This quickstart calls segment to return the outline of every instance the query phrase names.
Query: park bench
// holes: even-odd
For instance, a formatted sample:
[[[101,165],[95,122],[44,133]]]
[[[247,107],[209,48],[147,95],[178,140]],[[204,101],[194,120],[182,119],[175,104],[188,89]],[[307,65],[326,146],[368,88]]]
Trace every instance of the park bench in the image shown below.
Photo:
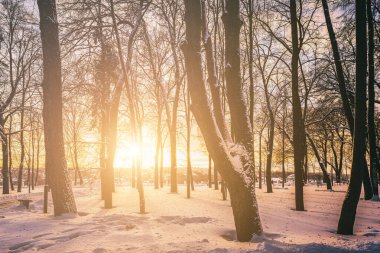
[[[29,208],[30,201],[31,202],[33,201],[30,199],[18,199],[18,200],[20,204],[21,205],[25,206],[28,210]]]

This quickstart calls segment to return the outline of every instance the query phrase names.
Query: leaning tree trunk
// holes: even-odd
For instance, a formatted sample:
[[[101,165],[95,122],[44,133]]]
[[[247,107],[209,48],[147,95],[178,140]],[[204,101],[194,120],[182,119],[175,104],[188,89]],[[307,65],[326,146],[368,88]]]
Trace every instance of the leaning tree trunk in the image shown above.
[[[230,109],[231,119],[231,123],[233,128],[233,132],[236,142],[241,143],[251,156],[253,152],[253,137],[251,127],[244,100],[242,89],[240,63],[240,29],[243,23],[240,17],[240,5],[239,1],[229,0],[226,3],[226,7],[225,12],[222,16],[222,20],[225,28],[225,73],[227,92],[227,97]],[[252,163],[250,167],[252,179],[254,171],[253,169],[254,165]],[[252,160],[252,157],[247,158]]]
[[[237,239],[240,241],[250,241],[253,235],[262,233],[262,228],[259,216],[253,183],[250,177],[250,170],[243,158],[246,154],[247,150],[239,149],[237,154],[233,154],[242,162],[235,163],[229,149],[228,144],[221,134],[209,104],[203,74],[201,55],[201,20],[193,17],[201,16],[201,0],[185,0],[186,43],[185,41],[182,46],[184,55],[190,95],[191,95],[193,114],[200,128],[207,147],[216,165],[220,170],[221,176],[225,179],[230,191],[231,200],[237,233]],[[230,8],[228,14],[227,20],[232,17],[232,21],[238,17],[239,9],[239,3],[236,1],[227,1]],[[241,86],[234,87],[241,92]],[[242,111],[238,112],[238,116]],[[245,120],[240,118],[239,120]]]
[[[327,188],[327,190],[332,190],[332,186],[331,181],[324,163],[314,142],[308,133],[306,133],[306,135],[309,141],[313,151],[316,157],[321,170],[322,170],[323,176],[323,181],[326,182]]]
[[[60,51],[58,33],[58,25],[55,0],[37,0],[40,16],[40,25],[43,56],[43,100],[44,104],[43,111],[45,146],[45,151],[46,155],[45,162],[48,182],[51,189],[54,207],[54,215],[57,216],[66,213],[76,213],[77,211],[74,196],[72,190],[65,157],[63,131],[62,106],[62,91]]]
[[[326,24],[328,32],[333,53],[334,61],[339,89],[345,115],[349,128],[352,137],[354,138],[353,133],[354,135],[354,119],[350,103],[348,96],[342,63],[340,56],[338,45],[331,19],[327,0],[322,0],[322,2]],[[369,175],[368,170],[367,161],[362,168],[364,172],[363,177],[363,182],[365,194],[365,200],[371,199],[373,194]]]
[[[366,143],[366,83],[367,61],[367,47],[366,16],[366,2],[361,0],[356,0],[356,77],[355,110],[355,119],[353,147],[353,154],[352,167],[349,186],[344,200],[338,225],[337,233],[349,235],[353,234],[353,230],[358,202],[360,197],[362,180],[363,180],[363,170],[362,168],[365,163]]]
[[[296,211],[304,211],[303,188],[303,163],[305,152],[306,145],[305,142],[305,131],[300,99],[299,94],[298,70],[299,56],[298,33],[298,22],[296,0],[290,0],[291,27],[292,39],[292,59],[291,63],[292,73],[292,97],[293,127],[294,153],[295,188]]]

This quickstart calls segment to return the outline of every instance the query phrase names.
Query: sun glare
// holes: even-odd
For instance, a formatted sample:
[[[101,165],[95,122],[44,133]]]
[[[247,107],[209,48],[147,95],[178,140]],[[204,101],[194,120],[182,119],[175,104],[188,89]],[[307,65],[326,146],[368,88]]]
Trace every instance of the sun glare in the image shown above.
[[[143,127],[142,132],[142,145],[139,144],[132,141],[128,137],[119,139],[117,150],[115,156],[114,167],[122,169],[127,169],[132,167],[132,160],[141,158],[142,164],[142,168],[146,169],[154,167],[155,161],[155,156],[156,140],[154,136],[147,127]],[[168,166],[167,161],[170,165],[170,159],[168,162],[168,154],[164,153],[164,166]]]

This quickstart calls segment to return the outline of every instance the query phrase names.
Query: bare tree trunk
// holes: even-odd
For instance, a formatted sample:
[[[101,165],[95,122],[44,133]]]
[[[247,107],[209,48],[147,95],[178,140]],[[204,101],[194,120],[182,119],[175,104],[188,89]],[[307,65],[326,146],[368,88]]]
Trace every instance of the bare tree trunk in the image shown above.
[[[366,15],[366,1],[356,0],[355,4],[356,10],[356,77],[355,112],[354,141],[352,167],[349,186],[343,203],[337,231],[338,234],[352,235],[356,215],[357,205],[359,201],[361,190],[361,186],[363,178],[363,170],[362,168],[365,163],[366,143],[366,83],[367,61],[367,48]]]
[[[374,198],[377,199],[379,198],[378,183],[378,177],[377,173],[379,160],[378,159],[376,148],[376,137],[375,114],[375,89],[374,91],[375,79],[374,54],[375,53],[374,38],[374,25],[371,0],[367,0],[368,39],[368,134],[370,153],[370,174]]]
[[[308,183],[308,168],[309,170],[308,165],[308,150],[307,141],[306,143],[305,149],[304,164],[304,168],[303,179],[306,184]]]
[[[107,170],[106,169],[106,161],[107,139],[107,132],[109,120],[109,107],[108,103],[109,95],[108,87],[106,83],[105,76],[106,63],[105,60],[106,54],[106,50],[103,37],[103,31],[102,8],[102,0],[97,0],[97,14],[98,36],[100,43],[100,59],[98,73],[99,71],[99,83],[101,87],[100,108],[101,106],[100,121],[100,142],[99,157],[100,173],[101,195],[101,199],[104,200],[106,194],[105,189],[106,185],[105,178]]]
[[[31,140],[31,180],[30,185],[31,183],[32,190],[34,190],[34,185],[35,165],[35,134],[33,129],[32,118],[31,116],[30,118],[31,122],[31,126],[32,130],[30,134],[32,135]]]
[[[208,184],[209,188],[212,188],[212,159],[210,153],[209,155],[209,161],[208,165],[209,163],[208,176],[208,182],[209,182]]]
[[[286,109],[286,93],[285,91],[285,95],[283,103],[283,109],[282,126],[282,130],[283,128],[282,135],[282,188],[284,188],[286,180],[285,163],[285,125],[286,115],[285,117]]]
[[[40,131],[38,128],[37,137],[37,142],[36,159],[36,170],[35,183],[35,187],[38,183],[39,171],[39,165],[40,149],[40,142],[41,136]]]
[[[8,140],[8,144],[9,166],[8,171],[9,169],[9,179],[11,190],[14,191],[14,187],[12,171],[13,167],[12,150],[12,134],[9,134]],[[12,133],[12,128],[13,118],[11,114],[10,119],[10,123],[9,132]]]
[[[175,193],[179,192],[178,191],[177,178],[177,130],[176,123],[172,123],[172,125],[169,131],[170,131],[169,135],[170,139],[170,150],[171,150],[170,154],[171,159],[170,178],[170,184],[171,188],[170,192]]]
[[[131,178],[131,182],[132,188],[135,188],[136,186],[136,159],[134,158],[132,158],[132,167]]]
[[[271,171],[272,161],[273,151],[274,141],[275,119],[274,113],[271,105],[270,96],[269,98],[268,82],[265,80],[264,73],[262,70],[262,75],[264,87],[266,105],[268,112],[270,121],[270,125],[268,129],[269,138],[268,139],[268,148],[267,152],[266,169],[266,175],[267,193],[271,193],[273,192],[272,183],[272,175]]]
[[[23,176],[24,165],[25,159],[25,152],[24,133],[24,129],[25,101],[25,88],[24,79],[23,81],[23,89],[21,106],[20,125],[20,153],[21,151],[20,157],[20,161],[18,175],[18,183],[17,192],[21,192],[22,188]]]
[[[28,149],[29,153],[28,151],[27,168],[27,179],[28,193],[31,193],[31,151],[30,153],[31,147],[31,139],[29,135],[28,142]]]
[[[159,188],[159,165],[160,151],[162,139],[162,128],[161,124],[162,120],[162,107],[160,99],[159,101],[157,101],[158,118],[157,123],[157,131],[156,129],[157,137],[156,146],[155,157],[155,161],[154,180],[154,188],[157,189]],[[160,97],[160,88],[158,87],[156,87],[157,97],[158,100]]]
[[[52,193],[54,208],[54,215],[57,216],[66,213],[76,213],[77,211],[74,196],[72,190],[65,157],[63,131],[62,108],[62,91],[60,51],[58,35],[58,25],[55,0],[37,0],[40,16],[40,24],[42,45],[43,57],[43,71],[44,77],[42,86],[43,88],[43,99],[44,105],[43,112],[45,139],[46,160],[45,164],[47,171],[48,182]]]
[[[324,163],[323,162],[321,158],[317,148],[314,142],[308,133],[306,133],[306,135],[309,141],[313,151],[315,155],[321,170],[323,174],[323,181],[326,182],[327,188],[328,190],[332,190],[332,186],[331,181]]]
[[[74,160],[75,172],[78,177],[79,177],[79,181],[80,185],[83,185],[83,180],[81,172],[79,166],[78,157],[77,142],[78,142],[75,137],[74,146]]]
[[[231,120],[233,127],[234,136],[237,142],[242,144],[249,154],[249,159],[252,160],[253,145],[252,144],[253,137],[249,117],[246,111],[247,107],[244,102],[242,90],[240,63],[240,29],[242,25],[242,21],[240,17],[240,1],[227,0],[225,12],[222,16],[222,18],[225,28],[225,58],[226,66],[225,71],[227,91],[227,96],[230,108]],[[253,179],[254,166],[251,162],[250,168],[252,177]]]
[[[250,178],[250,174],[251,170],[245,171],[241,167],[237,168],[239,165],[232,163],[231,156],[224,140],[219,130],[211,109],[208,103],[206,87],[204,81],[201,60],[201,20],[194,18],[201,16],[201,0],[185,0],[186,41],[182,46],[185,58],[185,63],[191,99],[193,103],[192,112],[200,128],[206,143],[207,148],[210,152],[215,164],[220,170],[221,175],[225,179],[229,189],[237,233],[237,237],[239,241],[250,241],[254,234],[261,234],[262,230],[254,189],[254,185]],[[236,29],[232,22],[239,20],[237,24],[241,24],[239,17],[239,3],[236,1],[227,1],[228,10],[224,18],[226,22],[226,26]],[[240,122],[247,118],[246,124],[250,122],[245,111],[246,107],[242,106],[241,110],[236,110],[235,120]],[[252,138],[249,127],[247,133],[238,133],[239,137],[247,135]],[[241,92],[241,86],[235,86],[236,92]],[[230,64],[235,65],[240,59],[236,59]],[[240,41],[237,37],[237,45]],[[243,138],[241,138],[245,142],[249,142]]]
[[[9,178],[8,159],[8,139],[5,132],[5,121],[3,112],[0,112],[0,134],[2,150],[2,160],[3,165],[2,170],[3,190],[3,194],[9,194]]]
[[[215,190],[219,190],[219,186],[218,173],[217,167],[214,165],[214,188]]]
[[[227,200],[227,191],[228,191],[224,180],[222,178],[221,182],[221,186],[222,198],[223,200]]]
[[[186,109],[186,124],[187,128],[186,135],[186,145],[187,165],[187,175],[186,179],[187,185],[187,198],[191,198],[192,175],[191,156],[191,144],[190,140],[191,136],[191,121],[190,102],[190,95],[188,91],[186,93],[185,91],[187,104]]]
[[[249,116],[252,129],[252,161],[254,165],[255,165],[255,142],[254,121],[255,93],[253,67],[253,16],[254,12],[253,5],[253,0],[248,0],[248,18],[249,40],[248,52],[249,84],[249,100],[250,104],[249,109]],[[254,167],[253,175],[254,177],[254,182],[256,182],[256,173],[255,166]]]
[[[336,69],[337,79],[341,96],[345,115],[350,131],[352,137],[354,138],[353,133],[354,135],[354,119],[350,103],[348,96],[344,74],[337,41],[336,37],[330,16],[328,4],[327,0],[322,0],[323,7],[326,24],[333,52],[334,61]],[[367,162],[365,160],[365,166],[363,166],[364,173],[363,176],[363,182],[365,194],[365,199],[367,200],[372,198],[373,194],[370,180],[368,170]]]
[[[139,157],[138,161],[137,178],[137,186],[139,194],[139,199],[140,213],[143,214],[145,213],[145,198],[144,189],[142,171],[141,173],[142,168],[142,164],[143,146],[143,141],[142,130],[143,126],[141,120],[139,123],[139,130],[138,134],[139,142]]]
[[[160,187],[163,188],[164,186],[164,143],[161,144],[160,161]]]
[[[292,62],[291,66],[292,70],[292,104],[293,124],[294,158],[295,184],[295,191],[296,211],[304,211],[303,188],[303,163],[305,152],[305,131],[301,105],[299,94],[298,69],[299,57],[298,30],[298,26],[297,9],[296,0],[290,0],[291,31],[292,35]]]
[[[259,189],[262,189],[262,132],[261,130],[259,137]]]
[[[222,106],[220,90],[220,86],[218,83],[217,75],[216,60],[214,57],[214,51],[212,41],[208,31],[206,10],[205,1],[202,1],[202,36],[203,44],[205,49],[206,57],[206,61],[208,76],[207,80],[210,88],[212,99],[213,110],[219,129],[221,129],[222,136],[227,139],[231,139],[229,134],[228,129],[226,124]]]
[[[267,158],[266,167],[266,177],[267,189],[267,193],[271,193],[273,192],[272,183],[272,177],[271,173],[272,159],[273,148],[274,140],[274,129],[275,125],[274,119],[274,115],[271,115],[269,135],[268,146]]]

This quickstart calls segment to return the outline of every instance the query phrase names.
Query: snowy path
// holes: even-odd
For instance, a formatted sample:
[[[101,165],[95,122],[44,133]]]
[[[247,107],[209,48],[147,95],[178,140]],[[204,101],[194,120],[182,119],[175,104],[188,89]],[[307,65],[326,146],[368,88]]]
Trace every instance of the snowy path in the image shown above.
[[[0,207],[0,252],[91,252],[95,253],[110,252],[192,252],[196,251],[207,252],[323,252],[380,252],[380,202],[360,201],[357,218],[355,236],[339,236],[334,234],[344,194],[344,187],[335,187],[337,192],[320,191],[314,187],[305,187],[306,212],[296,212],[292,210],[294,206],[294,189],[274,189],[275,193],[269,194],[257,189],[260,213],[266,236],[255,238],[253,243],[239,243],[234,240],[235,236],[232,212],[228,201],[222,201],[220,192],[199,185],[190,200],[186,199],[184,187],[180,187],[180,194],[170,194],[167,189],[153,190],[151,186],[146,186],[146,205],[148,213],[143,215],[138,214],[138,195],[136,190],[128,188],[118,188],[114,196],[114,208],[110,210],[103,209],[97,190],[76,187],[75,191],[79,213],[77,217],[54,218],[51,214],[42,214],[42,204],[41,193],[31,196],[34,200],[31,210],[27,211],[22,206]]]

